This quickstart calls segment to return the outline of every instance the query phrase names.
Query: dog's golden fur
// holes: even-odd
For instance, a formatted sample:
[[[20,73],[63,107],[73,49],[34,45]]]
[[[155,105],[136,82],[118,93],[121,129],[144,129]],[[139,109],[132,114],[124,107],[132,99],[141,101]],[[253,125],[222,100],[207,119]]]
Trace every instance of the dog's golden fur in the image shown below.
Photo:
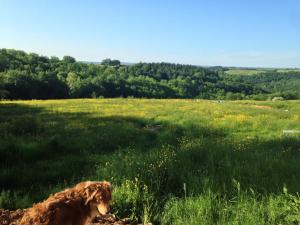
[[[86,182],[82,182],[73,187],[52,195],[46,200],[40,203],[36,204],[25,213],[19,225],[84,225],[97,215],[104,215],[109,212],[109,203],[111,199],[112,189],[110,183],[105,181],[101,182],[96,182],[88,181]]]

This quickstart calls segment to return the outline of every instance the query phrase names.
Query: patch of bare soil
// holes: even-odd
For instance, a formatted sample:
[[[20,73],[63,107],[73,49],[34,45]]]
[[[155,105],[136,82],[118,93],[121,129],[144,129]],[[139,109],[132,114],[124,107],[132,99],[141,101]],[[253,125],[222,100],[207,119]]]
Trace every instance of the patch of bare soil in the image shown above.
[[[157,132],[161,131],[162,127],[162,125],[146,125],[143,129],[147,131],[153,132],[154,133],[159,133]]]
[[[20,209],[13,211],[2,209],[0,209],[0,224],[3,225],[15,225],[19,224],[20,221],[23,216],[24,212],[25,214],[26,209]]]
[[[263,105],[253,105],[253,107],[261,109],[272,109],[272,107],[271,106]]]
[[[23,216],[23,215],[26,211],[26,209],[20,209],[13,211],[2,209],[0,209],[0,225],[18,225]],[[111,216],[107,216],[104,218],[99,216],[99,217],[94,218],[94,219],[90,225],[132,225],[137,223],[132,223],[129,218],[119,219],[116,216],[112,215]],[[152,225],[150,223],[146,225]]]

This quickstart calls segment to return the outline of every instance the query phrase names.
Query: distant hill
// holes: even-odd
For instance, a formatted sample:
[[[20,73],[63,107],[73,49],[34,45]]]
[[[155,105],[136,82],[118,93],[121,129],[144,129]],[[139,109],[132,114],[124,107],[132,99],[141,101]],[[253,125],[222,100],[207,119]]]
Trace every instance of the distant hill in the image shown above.
[[[72,56],[65,56],[61,59],[54,57],[49,58],[32,53],[10,49],[0,49],[0,97],[10,99],[42,99],[65,98],[108,97],[167,98],[191,98],[214,99],[271,99],[275,97],[281,97],[285,99],[300,99],[300,69],[267,69],[257,68],[208,67],[167,63],[122,63],[118,60],[105,59],[101,62],[77,62]]]

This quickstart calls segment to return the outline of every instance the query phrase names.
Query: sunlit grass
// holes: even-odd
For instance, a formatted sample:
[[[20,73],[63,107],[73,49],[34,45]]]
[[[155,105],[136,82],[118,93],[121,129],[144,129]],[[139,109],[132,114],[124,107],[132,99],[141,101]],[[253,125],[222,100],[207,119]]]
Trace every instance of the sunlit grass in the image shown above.
[[[256,75],[261,73],[265,73],[269,71],[267,69],[265,70],[261,69],[263,70],[255,69],[231,69],[233,70],[229,70],[225,71],[226,74],[235,75]]]
[[[52,193],[83,180],[98,180],[107,179],[115,185],[113,209],[119,216],[128,216],[134,220],[169,224],[297,224],[300,220],[299,216],[300,208],[297,194],[300,190],[300,138],[298,133],[285,134],[283,130],[300,130],[300,101],[284,101],[280,102],[181,100],[127,99],[76,99],[72,100],[22,101],[0,101],[0,180],[1,184],[0,207],[16,208],[28,206]],[[282,193],[285,186],[289,192]]]

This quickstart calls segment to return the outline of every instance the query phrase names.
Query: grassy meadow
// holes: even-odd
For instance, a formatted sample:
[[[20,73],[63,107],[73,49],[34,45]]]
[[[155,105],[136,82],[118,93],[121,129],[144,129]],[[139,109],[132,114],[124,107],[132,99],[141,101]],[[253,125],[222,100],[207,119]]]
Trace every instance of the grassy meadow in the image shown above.
[[[269,70],[263,69],[232,69],[225,71],[226,74],[235,75],[256,75],[267,72]]]
[[[230,69],[224,72],[229,75],[247,75],[245,76],[257,75],[266,73],[271,72],[285,73],[294,72],[300,72],[300,69],[287,69],[281,68],[283,69],[269,68],[261,68],[245,69],[233,68],[235,69]]]
[[[27,207],[52,193],[84,180],[110,180],[114,186],[112,209],[119,217],[131,217],[133,221],[150,222],[160,224],[300,224],[300,198],[298,194],[300,190],[300,133],[283,133],[284,130],[300,130],[300,101],[280,101],[276,102],[185,100],[117,99],[79,99],[77,100],[17,101],[0,101],[0,208],[12,208]]]

